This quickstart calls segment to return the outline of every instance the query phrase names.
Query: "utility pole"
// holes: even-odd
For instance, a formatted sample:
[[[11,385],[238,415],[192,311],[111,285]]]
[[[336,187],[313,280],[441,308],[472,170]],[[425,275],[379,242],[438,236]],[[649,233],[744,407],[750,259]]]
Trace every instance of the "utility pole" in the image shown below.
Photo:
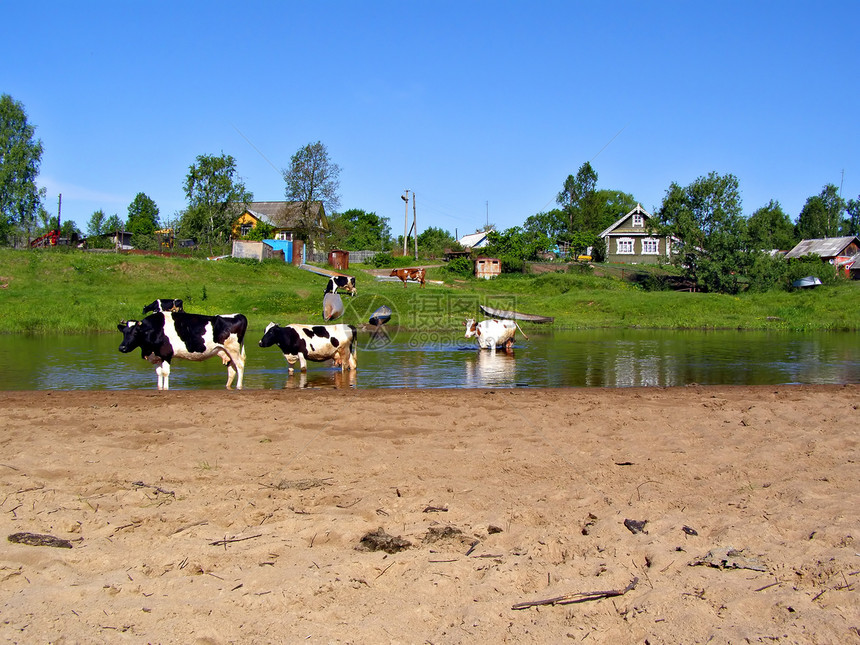
[[[418,257],[417,232],[417,224],[416,201],[416,196],[414,191],[412,196],[413,208],[413,217],[414,239],[414,257],[417,262]]]
[[[401,198],[405,203],[404,231],[403,246],[403,255],[405,256],[407,252],[408,225],[408,204],[409,200],[408,196],[410,191],[407,188],[405,196],[401,194]]]

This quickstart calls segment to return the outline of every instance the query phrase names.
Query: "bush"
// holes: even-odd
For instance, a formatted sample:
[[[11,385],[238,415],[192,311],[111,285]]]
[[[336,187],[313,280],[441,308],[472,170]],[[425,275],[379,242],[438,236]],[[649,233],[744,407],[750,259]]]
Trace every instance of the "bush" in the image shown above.
[[[416,264],[413,258],[409,256],[393,256],[389,251],[376,254],[364,263],[377,268],[387,268],[406,267]]]
[[[450,273],[466,277],[474,276],[474,263],[470,258],[462,257],[452,259],[445,267],[445,270]]]

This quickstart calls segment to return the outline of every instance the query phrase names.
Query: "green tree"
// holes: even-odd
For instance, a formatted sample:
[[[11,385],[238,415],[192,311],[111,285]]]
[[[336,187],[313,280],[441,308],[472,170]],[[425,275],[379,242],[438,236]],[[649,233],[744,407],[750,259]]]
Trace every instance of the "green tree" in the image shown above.
[[[340,167],[331,160],[325,145],[318,141],[314,143],[305,145],[292,156],[289,168],[283,171],[286,188],[286,200],[299,202],[303,204],[300,224],[296,232],[302,239],[310,239],[315,229],[314,212],[311,205],[315,202],[321,202],[327,211],[334,213],[339,206],[339,183]]]
[[[41,140],[34,139],[35,127],[29,124],[23,105],[4,93],[0,99],[0,241],[6,243],[13,226],[18,226],[29,234],[36,222],[44,193],[37,188],[35,181],[39,173],[43,148]]]
[[[109,231],[105,230],[105,225],[107,218],[103,210],[99,209],[93,213],[87,223],[87,235],[93,237],[101,235]]]
[[[568,231],[573,231],[591,228],[590,223],[596,216],[597,205],[595,199],[594,200],[598,175],[589,162],[585,162],[578,170],[576,176],[569,175],[565,181],[562,189],[557,196],[556,200],[564,212],[568,223]]]
[[[180,228],[185,236],[198,238],[202,242],[208,245],[211,253],[214,244],[227,242],[231,236],[233,223],[243,205],[253,201],[253,194],[246,190],[244,183],[236,175],[236,166],[233,156],[223,154],[219,156],[207,155],[199,155],[190,167],[184,185],[185,194],[190,205],[181,218]]]
[[[329,218],[330,234],[327,241],[330,247],[353,251],[362,250],[382,250],[387,249],[390,243],[390,231],[388,218],[380,217],[374,212],[368,212],[361,209],[350,209],[341,213],[334,214]]]
[[[740,290],[739,277],[752,260],[747,237],[745,222],[741,214],[741,200],[737,178],[730,174],[722,175],[712,172],[706,177],[700,177],[685,188],[673,182],[667,191],[662,204],[656,215],[658,233],[674,236],[678,241],[674,247],[681,252],[675,255],[674,261],[683,268],[686,275],[708,291],[730,293],[735,293]]]
[[[558,239],[568,228],[568,223],[564,212],[559,209],[554,209],[548,212],[535,214],[527,218],[524,223],[523,228],[526,232],[543,234],[551,239]]]
[[[109,233],[122,232],[124,229],[124,225],[122,221],[117,214],[113,214],[105,220],[104,224],[103,233]]]
[[[797,226],[797,234],[802,239],[815,239],[839,236],[842,223],[842,213],[845,209],[845,202],[839,195],[838,188],[832,184],[827,184],[818,195],[808,198],[799,216]]]
[[[159,209],[153,200],[142,192],[137,194],[135,198],[128,208],[128,217],[126,225],[126,230],[134,234],[141,235],[152,235],[155,231],[159,229]]]
[[[459,246],[457,242],[449,231],[433,227],[429,227],[418,235],[417,242],[422,256],[429,257],[437,257],[444,256],[447,250],[455,246]]]
[[[622,216],[634,209],[638,203],[636,199],[631,194],[620,191],[608,189],[598,189],[594,195],[595,207],[595,216],[588,231],[597,235],[610,226]]]
[[[795,227],[788,216],[783,210],[779,202],[772,200],[766,205],[756,210],[747,220],[747,227],[751,249],[766,251],[778,249],[783,250],[789,250],[796,245]]]
[[[851,235],[860,236],[860,194],[856,200],[852,199],[848,200],[845,209],[848,216],[844,221],[842,234],[846,236]]]
[[[520,227],[512,227],[502,232],[492,231],[488,233],[488,246],[483,250],[487,255],[499,258],[502,262],[502,268],[504,272],[516,272],[524,270],[526,261],[538,260],[541,253],[554,246],[555,242],[541,232],[527,231]]]

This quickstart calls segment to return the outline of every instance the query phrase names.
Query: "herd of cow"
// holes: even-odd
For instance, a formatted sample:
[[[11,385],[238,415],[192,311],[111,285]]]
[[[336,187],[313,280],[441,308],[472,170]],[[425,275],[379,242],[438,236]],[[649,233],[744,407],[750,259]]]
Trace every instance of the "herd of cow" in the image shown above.
[[[122,321],[117,328],[124,335],[118,351],[127,353],[139,348],[142,358],[155,365],[158,390],[168,390],[171,361],[176,358],[199,362],[218,355],[228,370],[227,389],[231,388],[235,378],[237,389],[242,389],[245,363],[244,340],[248,325],[247,317],[240,313],[212,316],[184,312],[182,299],[159,299],[143,308],[144,320]],[[306,371],[308,360],[318,362],[331,360],[343,370],[356,370],[356,327],[348,324],[319,325],[307,324],[290,324],[283,327],[270,322],[259,342],[260,347],[278,346],[287,361],[289,374],[294,373],[293,365],[298,361],[302,372]],[[481,348],[503,347],[510,352],[517,327],[515,320],[486,320],[479,322],[471,319],[466,321],[466,337],[476,337]],[[336,276],[331,278],[325,292],[336,294],[339,288],[352,294],[356,293],[354,277]],[[410,275],[401,278],[405,287],[407,278],[424,282],[423,268],[419,277]]]

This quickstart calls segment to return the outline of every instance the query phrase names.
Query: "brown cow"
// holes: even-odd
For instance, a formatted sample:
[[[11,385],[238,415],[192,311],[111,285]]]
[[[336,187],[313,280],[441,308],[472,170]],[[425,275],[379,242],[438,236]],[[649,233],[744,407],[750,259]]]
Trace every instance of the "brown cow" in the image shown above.
[[[413,280],[419,282],[422,288],[424,287],[426,270],[423,268],[401,268],[392,270],[389,276],[395,276],[401,280],[406,288],[407,284],[407,280]]]

